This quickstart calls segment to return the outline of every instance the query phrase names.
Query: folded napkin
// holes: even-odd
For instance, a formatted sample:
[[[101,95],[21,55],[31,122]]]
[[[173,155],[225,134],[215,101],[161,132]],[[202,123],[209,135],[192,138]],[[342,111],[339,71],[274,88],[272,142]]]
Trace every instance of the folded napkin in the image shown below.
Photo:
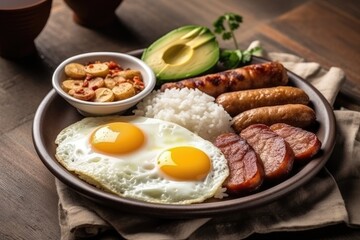
[[[144,240],[155,239],[221,239],[242,239],[254,233],[267,233],[277,231],[293,231],[311,229],[345,222],[349,226],[360,227],[360,159],[355,157],[360,155],[360,112],[345,110],[336,110],[335,114],[337,122],[337,139],[334,151],[326,166],[308,183],[291,193],[274,202],[250,211],[244,211],[219,217],[181,220],[171,220],[132,214],[108,208],[93,202],[75,192],[56,179],[56,185],[59,198],[59,219],[61,230],[61,240],[67,240],[88,237],[95,237],[99,239],[106,235],[106,239],[114,239],[119,238]],[[287,68],[311,83],[323,94],[330,104],[334,103],[337,94],[345,78],[344,73],[341,69],[335,67],[325,70],[318,63],[307,62],[303,59],[293,55],[282,53],[264,53],[264,56],[272,60],[281,62]],[[255,41],[250,47],[260,44]]]

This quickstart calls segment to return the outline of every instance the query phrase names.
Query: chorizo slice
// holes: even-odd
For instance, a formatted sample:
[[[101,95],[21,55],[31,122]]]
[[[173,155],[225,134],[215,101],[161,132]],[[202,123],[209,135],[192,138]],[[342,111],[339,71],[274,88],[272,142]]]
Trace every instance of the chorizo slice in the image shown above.
[[[316,115],[314,110],[308,106],[301,104],[283,104],[285,105],[271,106],[261,107],[248,110],[241,113],[237,115],[233,118],[231,123],[234,130],[239,133],[242,130],[249,126],[253,124],[264,124],[269,126],[276,123],[285,123],[297,127],[305,128],[313,124],[316,119]]]
[[[285,85],[288,83],[288,78],[287,71],[281,63],[275,62],[265,62],[267,63],[249,65],[244,67],[206,75],[182,80],[175,82],[166,83],[161,86],[161,91],[172,88],[196,88],[216,98],[218,96],[223,93],[241,90],[269,87]]]
[[[255,151],[259,156],[263,164],[264,168],[265,175],[265,179],[272,181],[282,179],[288,175],[292,169],[294,161],[294,153],[289,144],[281,137],[274,132],[267,126],[263,124],[254,124],[241,131],[240,136],[245,139],[248,143]]]
[[[312,157],[318,153],[321,147],[321,142],[315,134],[304,129],[291,126],[287,124],[281,123],[270,125],[270,129],[286,140],[289,144],[293,151],[295,155],[295,163],[303,164],[309,161]]]
[[[255,190],[259,188],[263,181],[264,176],[264,172],[262,164],[260,160],[255,152],[247,142],[238,135],[234,133],[227,133],[219,135],[215,140],[213,144],[221,150],[228,162],[230,173],[228,177],[225,181],[223,185],[227,188],[227,192],[231,194],[238,194],[247,193]]]
[[[240,113],[250,109],[267,106],[281,105],[284,104],[302,104],[307,105],[309,102],[309,96],[301,89],[296,87],[286,86],[278,86],[276,87],[266,88],[246,90],[237,91],[224,93],[220,95],[216,98],[216,103],[220,104],[229,114],[233,117]]]

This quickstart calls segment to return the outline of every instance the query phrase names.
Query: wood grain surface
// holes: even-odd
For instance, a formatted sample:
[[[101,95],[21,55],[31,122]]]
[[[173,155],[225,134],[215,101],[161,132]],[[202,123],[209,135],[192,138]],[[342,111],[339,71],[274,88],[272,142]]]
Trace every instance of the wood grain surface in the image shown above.
[[[244,22],[236,34],[241,47],[245,49],[252,40],[260,40],[267,51],[274,51],[294,53],[310,61],[318,62],[325,67],[337,66],[345,70],[347,81],[337,100],[337,106],[343,106],[354,109],[359,109],[360,87],[360,73],[358,65],[360,61],[360,3],[356,0],[303,1],[299,0],[228,0],[224,1],[212,0],[201,1],[197,0],[174,1],[158,0],[151,1],[137,0],[126,0],[115,10],[119,21],[100,29],[90,29],[73,23],[72,12],[62,0],[54,0],[50,17],[44,29],[35,41],[38,54],[21,60],[0,59],[0,162],[1,166],[0,185],[0,239],[60,239],[60,232],[57,211],[58,198],[56,192],[53,176],[42,163],[35,151],[32,140],[32,121],[38,105],[51,88],[51,80],[52,72],[60,62],[69,57],[80,53],[96,51],[108,51],[125,52],[146,47],[159,37],[171,30],[186,24],[197,24],[210,27],[215,19],[226,12],[235,12],[243,16]],[[248,239],[281,239],[295,236],[310,239],[360,239],[359,231],[340,225],[315,230],[293,233],[255,234]],[[222,42],[221,47],[232,47],[231,42]]]

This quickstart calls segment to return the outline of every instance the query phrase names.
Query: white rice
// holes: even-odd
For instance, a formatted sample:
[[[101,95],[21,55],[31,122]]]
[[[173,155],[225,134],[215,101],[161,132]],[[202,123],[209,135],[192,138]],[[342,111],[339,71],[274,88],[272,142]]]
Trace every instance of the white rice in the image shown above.
[[[233,131],[231,127],[231,117],[223,108],[223,107],[214,102],[214,98],[204,93],[197,89],[192,89],[184,88],[182,89],[168,89],[163,92],[159,90],[155,90],[151,93],[138,104],[133,112],[135,115],[154,118],[176,123],[199,135],[201,137],[209,141],[213,141],[216,137],[222,133]]]

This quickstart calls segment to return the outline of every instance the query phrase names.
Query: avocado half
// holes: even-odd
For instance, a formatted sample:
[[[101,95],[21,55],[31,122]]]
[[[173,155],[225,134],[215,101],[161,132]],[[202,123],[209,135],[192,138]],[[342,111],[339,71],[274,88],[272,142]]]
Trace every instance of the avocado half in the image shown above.
[[[151,67],[159,81],[170,81],[192,77],[198,75],[207,71],[217,64],[220,52],[218,43],[214,34],[207,28],[202,26],[188,25],[173,30],[160,38],[148,47],[143,53],[141,59]]]

